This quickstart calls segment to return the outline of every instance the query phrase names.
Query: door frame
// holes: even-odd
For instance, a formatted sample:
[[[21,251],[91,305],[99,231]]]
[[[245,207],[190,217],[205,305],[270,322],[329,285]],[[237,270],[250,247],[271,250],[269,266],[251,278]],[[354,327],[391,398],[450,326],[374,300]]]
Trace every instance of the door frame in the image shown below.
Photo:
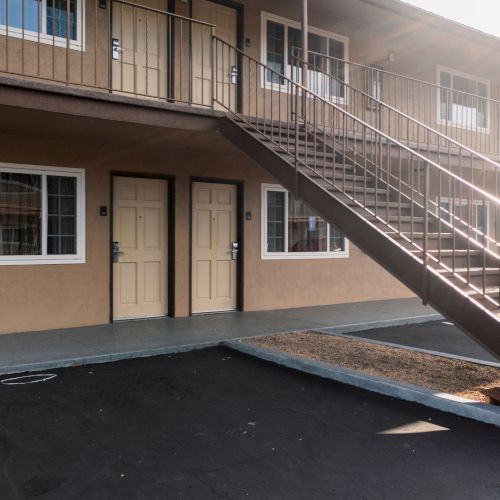
[[[110,174],[109,233],[109,260],[110,264],[109,285],[110,324],[114,322],[113,311],[113,257],[112,253],[113,241],[114,195],[114,177],[121,177],[143,178],[164,180],[167,181],[167,211],[166,215],[168,228],[167,237],[167,308],[167,317],[175,317],[175,180],[175,176],[167,174],[152,174],[141,172],[120,171],[112,170]]]
[[[234,9],[236,12],[236,39],[237,43],[236,48],[242,52],[244,49],[244,6],[243,4],[233,0],[206,0],[213,3]],[[237,64],[240,69],[237,75],[236,92],[236,104],[237,112],[242,112],[243,95],[242,80],[242,58],[241,54],[237,54]],[[193,0],[189,4],[189,17],[192,18],[193,6]]]
[[[237,239],[238,243],[238,259],[236,265],[237,274],[236,279],[236,311],[244,311],[244,181],[240,180],[226,179],[207,177],[201,177],[191,176],[189,183],[189,316],[193,315],[192,308],[192,276],[193,270],[192,261],[193,237],[192,239],[193,223],[193,183],[227,184],[236,186],[237,201],[236,206]]]

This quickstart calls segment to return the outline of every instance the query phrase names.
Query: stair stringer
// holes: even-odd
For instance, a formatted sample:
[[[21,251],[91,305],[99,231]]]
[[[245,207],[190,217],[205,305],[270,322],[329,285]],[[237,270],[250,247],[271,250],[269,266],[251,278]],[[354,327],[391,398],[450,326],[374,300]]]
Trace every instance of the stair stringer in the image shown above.
[[[426,297],[426,301],[435,309],[458,326],[469,336],[494,355],[500,359],[500,322],[493,314],[485,310],[462,292],[429,268],[424,275],[423,264],[359,214],[335,197],[335,193],[328,191],[302,172],[296,172],[292,164],[278,155],[273,150],[246,131],[231,119],[224,117],[219,120],[219,130],[229,140],[254,161],[276,178],[279,183],[291,191],[313,208],[327,221],[337,226],[357,246],[388,272],[421,298]]]

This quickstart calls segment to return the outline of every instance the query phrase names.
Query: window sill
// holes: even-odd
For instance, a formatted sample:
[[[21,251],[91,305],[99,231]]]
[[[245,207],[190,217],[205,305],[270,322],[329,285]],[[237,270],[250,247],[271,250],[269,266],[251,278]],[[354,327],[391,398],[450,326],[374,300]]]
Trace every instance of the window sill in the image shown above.
[[[85,257],[70,256],[67,258],[47,258],[43,257],[35,258],[23,258],[21,255],[17,258],[4,258],[0,257],[0,266],[17,266],[40,265],[47,265],[76,264],[85,264]]]
[[[268,254],[262,254],[261,257],[262,260],[307,260],[344,259],[349,258],[349,251],[342,251],[344,252],[328,253],[320,253],[316,254],[312,253],[296,253],[298,254],[290,253]]]
[[[486,135],[490,135],[490,128],[479,127],[477,126],[474,127],[473,125],[469,126],[438,118],[437,123],[439,126],[446,127],[450,127],[467,131],[472,132],[478,132]]]
[[[39,33],[27,30],[23,31],[22,29],[14,27],[10,27],[6,29],[5,25],[0,25],[0,35],[7,35],[7,31],[9,37],[20,39],[31,42],[47,44],[48,45],[53,45],[60,48],[66,48],[67,39],[62,37],[49,35],[45,33]],[[81,40],[70,40],[70,50],[83,51]]]

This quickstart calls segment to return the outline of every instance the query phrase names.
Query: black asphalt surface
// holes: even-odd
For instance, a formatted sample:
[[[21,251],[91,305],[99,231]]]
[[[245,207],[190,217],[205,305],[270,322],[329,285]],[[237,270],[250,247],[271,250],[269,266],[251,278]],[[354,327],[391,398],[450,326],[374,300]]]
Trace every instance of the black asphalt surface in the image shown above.
[[[57,378],[42,383],[20,386],[0,386],[0,500],[28,498],[45,499],[278,499],[282,500],[341,499],[500,499],[500,429],[288,370],[219,348],[188,353],[57,370]]]
[[[380,328],[349,333],[347,335],[380,341],[393,343],[405,346],[436,351],[449,354],[473,358],[485,361],[489,361],[498,362],[499,360],[484,349],[476,342],[448,321],[433,321],[424,323]],[[325,331],[329,331],[328,327]]]

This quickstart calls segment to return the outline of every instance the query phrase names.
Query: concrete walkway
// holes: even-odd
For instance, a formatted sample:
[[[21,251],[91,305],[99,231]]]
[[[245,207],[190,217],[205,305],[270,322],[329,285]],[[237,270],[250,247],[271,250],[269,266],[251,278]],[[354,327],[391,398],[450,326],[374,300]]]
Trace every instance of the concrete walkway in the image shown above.
[[[183,351],[215,345],[224,340],[283,332],[334,327],[336,331],[345,332],[393,324],[401,324],[436,319],[436,312],[428,307],[423,307],[419,299],[406,299],[368,302],[272,311],[216,314],[173,319],[169,318],[121,322],[97,326],[0,335],[0,374],[12,373],[110,361]]]

